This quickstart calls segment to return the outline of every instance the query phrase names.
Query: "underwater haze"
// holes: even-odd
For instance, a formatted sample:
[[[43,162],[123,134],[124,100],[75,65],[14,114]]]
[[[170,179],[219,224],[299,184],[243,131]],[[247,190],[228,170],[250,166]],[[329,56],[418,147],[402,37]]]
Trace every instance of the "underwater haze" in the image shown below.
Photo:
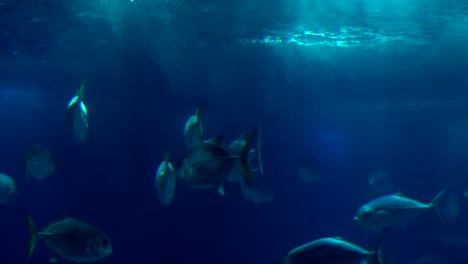
[[[45,263],[54,255],[43,240],[38,241],[33,255],[28,259],[28,228],[24,213],[30,213],[39,231],[63,216],[76,218],[101,228],[112,242],[113,253],[96,263],[172,263],[237,264],[284,263],[289,250],[322,237],[341,237],[370,250],[374,249],[379,234],[356,223],[353,218],[360,207],[380,195],[398,193],[428,204],[443,188],[454,195],[438,203],[437,214],[426,212],[409,222],[387,230],[382,247],[383,256],[390,264],[465,263],[468,258],[468,125],[468,0],[67,0],[0,0],[0,173],[10,176],[16,184],[16,197],[0,206],[0,264]],[[176,168],[188,154],[184,145],[184,123],[198,109],[202,109],[203,141],[218,137],[227,144],[261,126],[263,181],[272,196],[260,203],[247,201],[238,183],[224,183],[225,196],[215,189],[197,190],[177,182],[173,201],[165,207],[158,199],[154,174],[167,154]],[[75,141],[66,126],[67,106],[84,79],[86,83],[85,97],[89,126],[85,142]],[[54,156],[55,172],[44,180],[28,179],[25,166],[25,152],[33,144],[43,144]],[[298,176],[297,167],[307,167],[313,180],[306,180]],[[73,263],[62,258],[59,263]]]

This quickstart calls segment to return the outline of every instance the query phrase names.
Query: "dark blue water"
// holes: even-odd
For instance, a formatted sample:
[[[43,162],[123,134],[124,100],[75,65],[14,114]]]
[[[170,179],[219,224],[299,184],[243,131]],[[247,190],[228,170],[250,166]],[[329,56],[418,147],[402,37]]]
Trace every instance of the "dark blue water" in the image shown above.
[[[370,249],[374,248],[377,237],[354,222],[353,217],[359,207],[369,200],[367,175],[381,167],[391,174],[397,191],[427,203],[443,188],[456,192],[462,206],[460,230],[466,229],[466,201],[463,197],[463,186],[467,182],[468,134],[468,55],[467,51],[468,5],[465,1],[339,1],[180,1],[24,1],[0,0],[0,171],[14,178],[20,195],[14,202],[0,206],[0,264],[26,263],[27,235],[24,213],[29,212],[40,229],[61,215],[72,216],[101,227],[113,241],[114,253],[99,263],[282,263],[289,249],[324,236],[340,236]],[[203,118],[206,139],[223,134],[228,142],[262,124],[264,169],[275,195],[274,201],[263,204],[244,204],[238,184],[227,185],[225,198],[214,190],[200,191],[177,185],[174,201],[166,208],[159,203],[154,186],[154,174],[167,148],[175,161],[184,156],[183,129],[185,121],[200,105],[206,109]],[[408,263],[428,254],[436,254],[454,263],[464,263],[468,257],[465,248],[444,244],[433,235],[443,228],[437,218],[429,213],[388,233],[384,241],[384,253],[395,263]],[[65,107],[84,78],[88,81],[86,103],[89,113],[89,139],[83,144],[73,141],[65,127]],[[27,147],[35,143],[44,144],[53,152],[57,166],[56,173],[44,181],[26,182],[23,156]],[[301,182],[296,176],[295,167],[306,155],[320,162],[320,182],[312,185]],[[40,241],[30,263],[46,263],[51,254]]]

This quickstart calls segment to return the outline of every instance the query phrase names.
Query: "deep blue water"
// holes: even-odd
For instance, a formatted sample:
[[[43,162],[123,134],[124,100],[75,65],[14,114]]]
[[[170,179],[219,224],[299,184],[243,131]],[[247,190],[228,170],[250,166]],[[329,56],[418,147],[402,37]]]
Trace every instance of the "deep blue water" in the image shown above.
[[[137,1],[24,1],[0,0],[0,172],[14,177],[19,193],[17,200],[0,206],[0,264],[26,263],[27,234],[24,213],[29,212],[41,228],[62,215],[73,216],[103,228],[112,240],[114,253],[99,263],[281,263],[290,249],[323,236],[340,236],[372,250],[377,237],[354,222],[353,217],[359,207],[370,199],[367,193],[367,176],[377,168],[390,172],[397,191],[427,203],[444,187],[457,193],[462,207],[460,230],[465,229],[467,202],[463,195],[463,186],[468,180],[468,51],[468,2],[461,0],[439,1],[396,0],[392,1],[338,0],[242,1]],[[176,161],[184,155],[183,125],[199,106],[205,107],[203,121],[206,139],[223,134],[228,142],[261,124],[263,131],[263,164],[275,196],[273,201],[263,204],[244,204],[238,184],[226,185],[226,198],[214,190],[200,191],[177,185],[174,201],[166,208],[158,202],[154,185],[154,174],[167,148]],[[436,254],[454,263],[466,263],[466,248],[447,245],[433,237],[442,225],[430,213],[388,233],[384,241],[384,254],[392,256],[392,263],[408,263],[428,254]],[[72,140],[65,127],[65,107],[83,79],[87,79],[86,103],[89,111],[89,138],[83,145]],[[55,174],[43,181],[26,182],[23,155],[28,146],[35,143],[45,144],[54,155],[57,166]],[[321,181],[315,184],[302,183],[296,176],[295,167],[307,155],[319,160]],[[30,263],[45,263],[51,255],[40,241]]]

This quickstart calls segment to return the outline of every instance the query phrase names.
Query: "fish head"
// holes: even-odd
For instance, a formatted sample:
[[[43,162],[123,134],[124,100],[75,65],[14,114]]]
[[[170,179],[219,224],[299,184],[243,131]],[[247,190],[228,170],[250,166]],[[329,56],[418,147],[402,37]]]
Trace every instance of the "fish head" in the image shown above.
[[[365,225],[373,222],[375,218],[376,212],[372,207],[366,206],[362,206],[358,211],[355,216],[354,219],[358,224]]]
[[[110,241],[109,238],[104,235],[97,235],[91,237],[86,245],[83,245],[83,249],[88,257],[90,257],[93,259],[100,259],[108,256],[113,253],[113,249]]]

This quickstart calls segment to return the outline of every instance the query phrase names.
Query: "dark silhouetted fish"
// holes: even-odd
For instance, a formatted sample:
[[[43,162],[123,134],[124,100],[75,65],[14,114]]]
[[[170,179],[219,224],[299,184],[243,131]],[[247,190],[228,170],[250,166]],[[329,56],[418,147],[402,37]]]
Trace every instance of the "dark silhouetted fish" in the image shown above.
[[[112,252],[112,246],[110,240],[102,230],[98,228],[73,218],[64,218],[50,224],[42,232],[37,232],[34,224],[29,214],[26,214],[26,219],[28,226],[30,237],[29,242],[28,257],[31,257],[34,251],[37,239],[40,238],[44,240],[47,246],[54,254],[50,262],[55,262],[60,258],[76,262],[91,262],[99,260],[109,256]]]

